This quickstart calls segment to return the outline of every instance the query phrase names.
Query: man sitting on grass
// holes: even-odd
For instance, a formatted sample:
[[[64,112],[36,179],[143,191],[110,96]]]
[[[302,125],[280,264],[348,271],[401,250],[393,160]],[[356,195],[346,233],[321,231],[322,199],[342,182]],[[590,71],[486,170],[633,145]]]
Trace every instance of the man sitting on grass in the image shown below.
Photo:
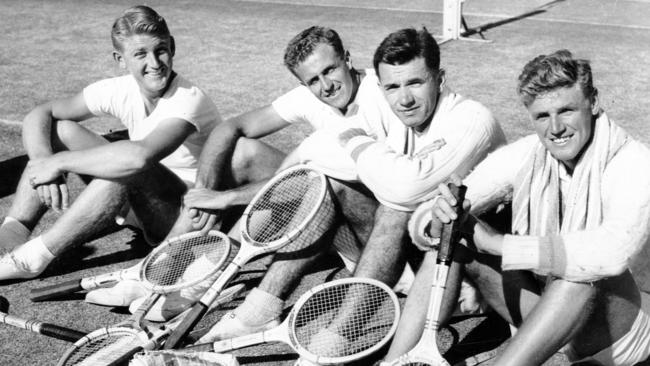
[[[440,69],[439,48],[432,36],[426,30],[404,29],[390,34],[375,52],[374,63],[381,95],[374,108],[365,111],[359,115],[362,120],[346,128],[325,128],[309,137],[297,150],[300,158],[340,180],[330,180],[346,217],[354,216],[367,207],[355,207],[346,199],[351,186],[366,186],[381,203],[375,203],[374,217],[364,223],[370,228],[365,236],[358,237],[364,245],[361,252],[347,258],[355,276],[374,278],[391,285],[396,285],[405,263],[408,238],[406,227],[411,213],[418,203],[427,198],[434,187],[454,172],[465,174],[489,152],[505,141],[503,133],[489,111],[479,103],[463,98],[446,87],[444,70]],[[323,248],[297,258],[285,256],[275,259],[258,288],[253,289],[242,304],[231,313],[226,314],[200,341],[223,339],[258,331],[275,325],[282,312],[284,300],[309,268],[315,265],[331,243],[323,242],[316,244]],[[398,123],[372,118],[393,113],[399,118]],[[382,129],[374,127],[381,121]]]
[[[629,269],[646,270],[634,267],[635,259],[647,244],[650,231],[650,172],[642,167],[650,166],[650,151],[613,122],[601,108],[588,61],[574,58],[568,50],[536,57],[525,66],[519,78],[518,92],[529,114],[536,134],[521,139],[496,151],[478,165],[465,181],[468,188],[465,204],[474,216],[507,201],[512,201],[512,234],[498,232],[489,225],[470,216],[457,218],[452,207],[458,204],[444,184],[439,187],[440,197],[418,209],[433,212],[432,233],[439,232],[441,225],[455,219],[464,221],[463,231],[470,234],[471,251],[465,250],[464,271],[476,284],[487,301],[498,313],[518,330],[498,358],[494,365],[540,365],[561,348],[571,362],[584,361],[601,365],[632,365],[647,359],[650,354],[650,296],[639,290]],[[386,358],[389,362],[412,348],[419,336],[426,310],[426,301],[409,296],[398,332]],[[432,279],[418,273],[414,286],[426,293],[424,286]]]
[[[279,97],[270,104],[232,118],[216,126],[208,138],[200,158],[194,188],[189,190],[184,199],[186,206],[169,234],[174,235],[194,230],[207,231],[221,224],[221,220],[238,215],[234,209],[248,203],[259,189],[276,171],[286,157],[285,166],[296,164],[299,160],[297,153],[287,158],[286,154],[262,142],[260,138],[296,123],[307,123],[316,131],[329,127],[337,131],[347,128],[356,117],[366,111],[376,111],[375,104],[384,100],[373,69],[357,70],[352,66],[350,53],[345,49],[338,33],[332,29],[319,26],[311,26],[298,33],[287,45],[284,57],[284,65],[299,80],[301,85]],[[136,281],[122,281],[113,287],[91,291],[87,297],[88,301],[108,305],[127,305],[147,292]],[[354,205],[367,208],[366,212],[351,223],[356,232],[370,231],[361,227],[371,220],[376,204],[365,188],[358,187],[359,192],[350,192],[347,199],[355,201]],[[332,166],[333,155],[339,155],[348,164],[349,159],[334,138],[332,142],[336,150],[326,149],[321,152]],[[400,120],[388,109],[389,113],[376,117],[377,123],[395,124]]]
[[[204,92],[173,71],[174,41],[164,19],[148,6],[136,6],[127,10],[114,22],[111,33],[114,60],[129,74],[93,83],[72,97],[51,101],[37,107],[26,116],[23,125],[23,142],[30,160],[22,175],[12,204],[0,229],[0,245],[9,251],[0,258],[0,280],[37,277],[52,260],[66,249],[85,242],[111,225],[126,203],[130,204],[133,222],[142,228],[149,242],[156,243],[164,238],[180,212],[182,196],[195,179],[197,163],[204,142],[211,131],[221,120],[217,107]],[[101,114],[118,118],[128,129],[131,140],[110,143],[100,136],[76,123]],[[65,176],[69,171],[93,178],[71,205]],[[28,240],[31,231],[49,207],[63,213],[51,228],[38,237]]]

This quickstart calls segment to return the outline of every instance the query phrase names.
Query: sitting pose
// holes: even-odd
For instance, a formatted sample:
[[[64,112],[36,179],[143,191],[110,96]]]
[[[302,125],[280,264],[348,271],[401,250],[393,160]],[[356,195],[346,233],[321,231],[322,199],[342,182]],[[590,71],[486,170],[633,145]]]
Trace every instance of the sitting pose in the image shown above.
[[[286,157],[284,167],[298,162],[297,153],[290,156],[264,143],[260,138],[293,124],[306,123],[317,132],[329,126],[339,132],[348,126],[365,110],[377,110],[374,105],[384,100],[373,69],[357,70],[352,66],[350,53],[344,48],[341,38],[332,28],[313,26],[303,30],[290,40],[285,50],[284,63],[290,72],[299,80],[301,85],[282,95],[270,104],[229,119],[215,127],[207,140],[199,161],[195,185],[184,197],[185,207],[171,231],[170,236],[193,230],[207,231],[221,224],[222,219],[235,216],[237,207],[248,203],[266,180],[274,174]],[[147,292],[135,281],[122,281],[113,287],[95,290],[88,294],[92,302],[108,305],[127,305]],[[355,204],[365,207],[368,213],[356,222],[363,222],[372,217],[376,203],[364,191],[354,195]],[[387,123],[399,123],[399,119],[387,108],[389,112],[375,119]],[[336,153],[349,164],[348,156],[335,141]],[[323,149],[323,153],[331,163],[333,156]]]
[[[366,75],[364,81],[371,77],[376,81],[367,85],[368,89],[374,86],[374,108],[369,104],[360,105],[357,119],[351,119],[346,126],[331,124],[308,137],[298,148],[296,154],[300,160],[321,170],[334,179],[330,180],[346,219],[360,222],[367,227],[358,237],[363,246],[357,254],[351,251],[341,253],[354,276],[375,278],[391,285],[396,284],[406,264],[408,244],[407,221],[417,204],[431,196],[432,189],[455,172],[464,175],[490,151],[505,142],[503,133],[489,111],[479,103],[462,97],[445,86],[445,73],[440,67],[439,47],[427,30],[402,29],[387,36],[378,48],[374,57],[375,73]],[[200,341],[206,341],[227,338],[269,328],[275,324],[283,309],[284,300],[304,274],[329,249],[329,242],[314,244],[320,248],[299,257],[283,256],[274,260],[259,286],[251,291],[242,304],[231,313],[226,314]],[[349,195],[360,186],[370,190],[369,197],[375,203],[362,206],[350,204]],[[363,211],[374,206],[370,219]],[[308,57],[303,63],[310,66],[314,61]],[[394,114],[398,118],[397,124],[393,118],[380,118]]]
[[[568,50],[561,51],[536,57],[525,66],[519,78],[518,92],[530,116],[536,135],[527,136],[492,153],[463,181],[468,187],[465,205],[474,216],[505,202],[512,202],[512,233],[502,233],[473,216],[456,217],[452,207],[458,204],[445,185],[438,186],[440,196],[417,209],[432,212],[431,233],[439,232],[441,225],[455,219],[464,221],[462,232],[468,233],[469,250],[464,250],[464,271],[475,283],[491,307],[518,330],[498,358],[494,365],[540,365],[561,348],[571,362],[586,361],[600,365],[634,365],[650,356],[650,296],[639,290],[633,276],[644,279],[640,270],[634,266],[635,259],[647,244],[650,227],[650,171],[638,168],[650,165],[650,151],[611,120],[600,107],[597,89],[593,85],[589,61],[574,58]],[[409,296],[398,332],[386,358],[389,362],[412,348],[420,335],[427,302]],[[431,280],[418,272],[414,286],[425,291],[423,286]],[[639,280],[638,286],[646,289],[648,285]]]
[[[99,81],[88,86],[74,96],[45,103],[32,110],[26,117],[23,124],[24,146],[30,159],[22,175],[12,204],[0,229],[0,245],[9,251],[0,258],[0,279],[32,278],[38,276],[54,258],[66,249],[89,240],[111,225],[128,202],[132,211],[130,223],[141,227],[148,241],[155,243],[165,238],[179,214],[183,195],[194,182],[198,160],[203,144],[214,127],[222,121],[217,108],[204,92],[173,71],[174,41],[164,19],[148,6],[136,6],[127,10],[114,22],[111,33],[114,60],[129,74]],[[111,143],[76,122],[103,115],[118,118],[128,129],[130,139]],[[71,205],[65,175],[70,172],[84,175],[93,179]],[[58,220],[38,237],[28,240],[31,231],[48,208],[64,212]]]

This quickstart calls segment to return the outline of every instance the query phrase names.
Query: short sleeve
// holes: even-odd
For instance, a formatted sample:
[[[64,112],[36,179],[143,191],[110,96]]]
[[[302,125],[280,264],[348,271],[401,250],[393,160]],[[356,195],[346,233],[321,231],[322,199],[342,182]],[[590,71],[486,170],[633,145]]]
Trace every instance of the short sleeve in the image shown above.
[[[314,103],[318,101],[307,88],[303,86],[299,86],[277,98],[271,104],[273,108],[280,117],[288,123],[309,122],[310,120],[310,110],[319,107]]]

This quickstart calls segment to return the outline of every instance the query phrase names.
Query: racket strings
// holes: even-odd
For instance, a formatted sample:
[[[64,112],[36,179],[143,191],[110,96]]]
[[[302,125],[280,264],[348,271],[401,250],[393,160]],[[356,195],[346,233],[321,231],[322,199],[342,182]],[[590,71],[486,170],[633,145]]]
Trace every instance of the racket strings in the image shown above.
[[[319,206],[323,191],[322,175],[311,170],[305,169],[298,169],[286,175],[273,184],[252,206],[248,214],[247,221],[245,226],[247,233],[253,241],[264,244],[277,240],[297,229],[301,228],[309,218],[315,207]]]
[[[87,338],[82,342],[75,344],[58,363],[59,366],[67,366],[78,365],[91,366],[107,365],[115,361],[122,355],[138,346],[141,342],[137,334],[134,330],[126,329],[122,328],[118,329],[109,329],[93,337]]]
[[[143,280],[147,282],[158,292],[165,292],[184,287],[201,281],[213,273],[223,260],[224,256],[228,255],[229,247],[223,237],[214,235],[203,236],[193,235],[180,238],[168,244],[160,251],[147,260],[143,265],[142,272]]]
[[[327,288],[311,297],[299,310],[295,318],[295,339],[298,344],[313,354],[325,357],[345,357],[364,351],[376,345],[390,333],[395,321],[396,311],[393,300],[386,291],[378,287],[364,283],[350,283],[344,285]]]

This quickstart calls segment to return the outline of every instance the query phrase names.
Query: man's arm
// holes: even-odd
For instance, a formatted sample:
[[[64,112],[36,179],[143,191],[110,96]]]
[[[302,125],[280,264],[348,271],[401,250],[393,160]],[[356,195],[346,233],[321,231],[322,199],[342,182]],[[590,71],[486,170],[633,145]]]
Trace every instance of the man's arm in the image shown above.
[[[45,183],[57,178],[64,172],[72,172],[102,178],[123,178],[147,169],[175,150],[196,129],[193,125],[183,119],[171,118],[161,122],[153,131],[142,140],[136,141],[120,141],[83,150],[75,151],[62,151],[48,157],[30,160],[27,167],[29,176],[36,185]]]
[[[270,134],[286,127],[289,123],[280,117],[271,105],[268,105],[232,118],[214,128],[205,144],[201,154],[195,187],[199,188],[218,189],[221,183],[221,179],[226,168],[231,162],[237,141],[240,137],[251,138],[259,138]]]
[[[436,132],[443,138],[420,149],[413,157],[394,150],[384,142],[377,141],[367,136],[352,136],[342,134],[342,142],[356,163],[359,177],[379,198],[399,206],[412,206],[430,197],[433,188],[444,181],[453,173],[463,176],[492,150],[497,146],[505,142],[502,135],[493,133],[487,127],[488,123],[479,119],[470,119],[463,121],[456,121],[455,125],[446,126],[442,131]]]
[[[25,118],[23,122],[23,144],[30,159],[47,157],[54,153],[54,149],[52,145],[52,126],[54,121],[61,120],[81,121],[92,117],[92,114],[87,107],[82,93],[78,94],[69,98],[52,101],[38,106],[31,111]]]
[[[502,266],[504,270],[532,270],[539,274],[545,275],[550,274],[570,281],[581,282],[590,282],[622,274],[629,266],[630,262],[647,243],[650,233],[650,192],[647,188],[650,184],[650,173],[645,169],[637,168],[650,164],[650,155],[646,148],[638,146],[629,146],[610,161],[601,182],[601,191],[603,196],[601,225],[583,230],[574,230],[550,236],[527,236],[503,235],[492,230],[486,226],[476,226],[475,239],[482,242],[488,252],[503,255]]]
[[[223,191],[217,191],[204,188],[194,188],[189,190],[184,197],[184,203],[187,208],[192,208],[214,210],[222,210],[232,206],[248,204],[259,190],[266,184],[271,177],[267,179],[261,180]],[[276,173],[288,168],[299,163],[299,158],[295,149],[282,162]]]

